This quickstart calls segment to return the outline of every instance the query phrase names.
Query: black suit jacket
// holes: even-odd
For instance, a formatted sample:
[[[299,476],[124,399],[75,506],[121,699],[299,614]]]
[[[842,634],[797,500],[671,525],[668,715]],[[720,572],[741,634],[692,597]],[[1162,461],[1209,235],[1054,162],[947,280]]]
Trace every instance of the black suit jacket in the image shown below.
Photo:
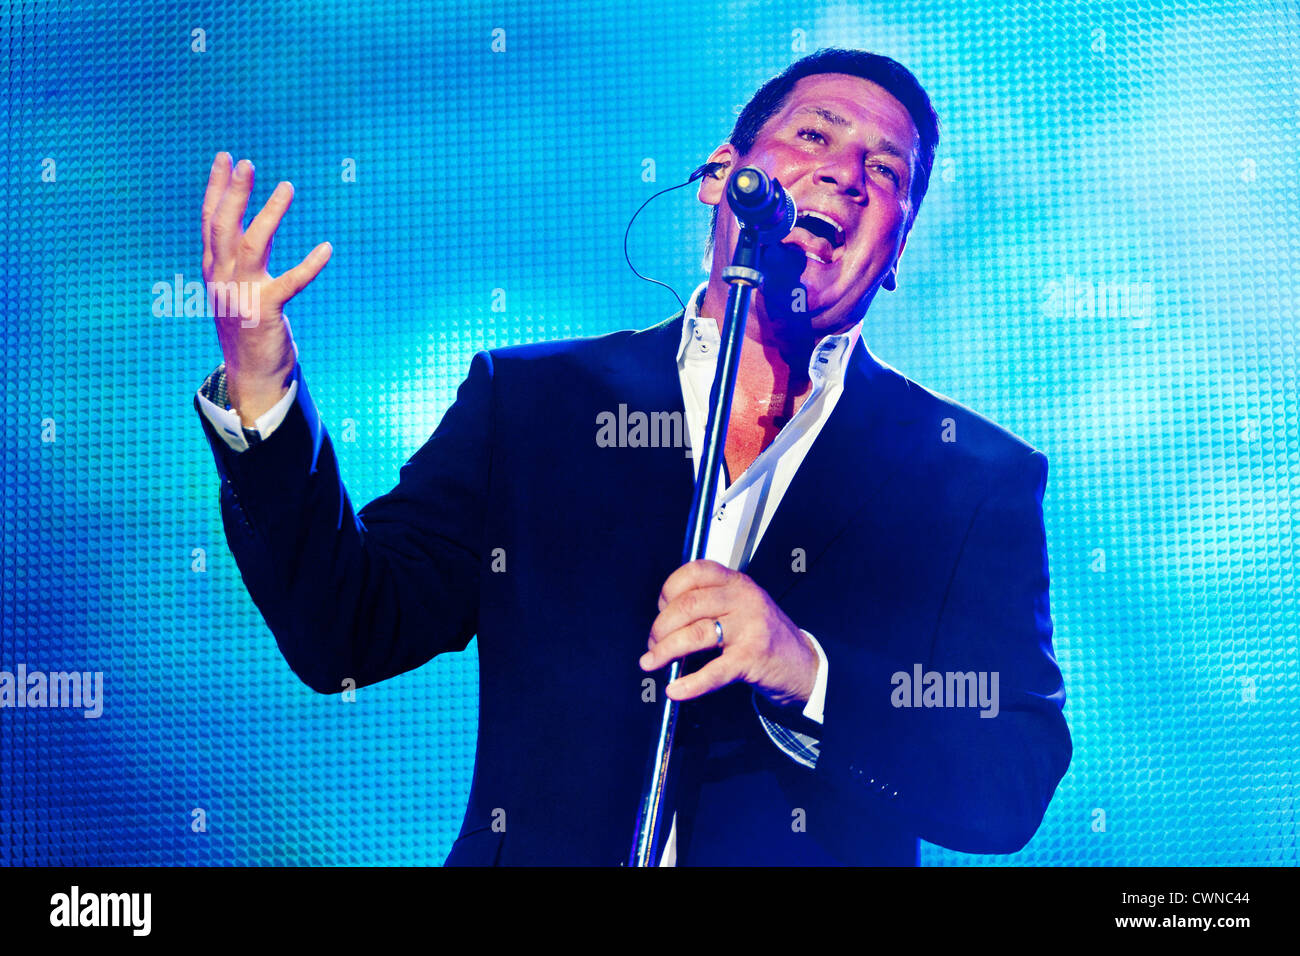
[[[272,436],[235,454],[200,414],[220,473],[223,527],[246,584],[295,674],[321,694],[384,680],[479,638],[480,722],[472,788],[464,821],[447,864],[619,864],[627,859],[647,760],[663,698],[659,679],[651,702],[639,666],[662,582],[678,566],[693,483],[691,461],[680,447],[601,447],[596,440],[598,415],[619,409],[684,414],[676,361],[681,314],[647,330],[480,352],[434,435],[402,467],[397,487],[355,513],[342,485],[330,440],[301,378],[298,399]],[[1042,501],[1046,458],[1008,431],[877,361],[859,340],[850,361],[841,398],[797,473],[746,571],[828,654],[824,726],[776,710],[739,683],[684,705],[679,740],[684,786],[679,807],[678,864],[916,864],[919,838],[966,852],[1014,852],[1031,838],[1071,758],[1061,677],[1052,653]],[[999,673],[999,714],[991,719],[974,707],[899,707],[893,674],[923,671]],[[800,765],[771,743],[755,708],[821,740],[815,770]]]

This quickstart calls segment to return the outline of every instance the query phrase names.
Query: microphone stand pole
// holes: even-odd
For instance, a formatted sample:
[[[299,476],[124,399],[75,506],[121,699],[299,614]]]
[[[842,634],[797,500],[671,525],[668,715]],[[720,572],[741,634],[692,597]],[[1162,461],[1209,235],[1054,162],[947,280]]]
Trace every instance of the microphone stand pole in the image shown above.
[[[726,315],[726,335],[712,386],[701,460],[698,468],[688,528],[683,551],[683,564],[703,558],[706,554],[709,526],[723,465],[732,400],[752,291],[761,284],[759,234],[753,226],[742,225],[732,264],[721,273],[729,287]],[[629,865],[638,867],[657,866],[663,852],[662,815],[679,704],[665,695],[663,712],[638,816],[637,831]],[[670,665],[666,684],[680,677],[680,659]]]

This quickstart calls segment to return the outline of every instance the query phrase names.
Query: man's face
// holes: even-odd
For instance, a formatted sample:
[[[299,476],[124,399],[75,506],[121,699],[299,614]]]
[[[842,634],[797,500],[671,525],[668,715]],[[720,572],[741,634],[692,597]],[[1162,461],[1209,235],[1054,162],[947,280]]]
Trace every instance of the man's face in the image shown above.
[[[782,243],[801,249],[807,261],[799,281],[806,291],[806,309],[813,328],[828,332],[846,329],[862,317],[881,280],[903,251],[912,208],[909,194],[919,155],[919,135],[906,108],[878,84],[847,74],[821,74],[799,79],[780,111],[766,123],[747,155],[735,159],[728,173],[751,164],[776,177],[796,202],[799,223]],[[724,213],[719,236],[729,257],[737,235],[734,219]],[[794,292],[764,285],[767,313],[785,313],[777,297]]]

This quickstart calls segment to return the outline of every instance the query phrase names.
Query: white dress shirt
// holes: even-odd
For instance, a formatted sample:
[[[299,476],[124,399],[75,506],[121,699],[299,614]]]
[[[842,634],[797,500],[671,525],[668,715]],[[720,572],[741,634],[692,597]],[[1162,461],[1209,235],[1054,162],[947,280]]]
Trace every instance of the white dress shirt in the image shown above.
[[[813,390],[776,437],[728,488],[725,474],[720,476],[705,556],[732,569],[745,570],[793,478],[842,394],[844,372],[861,330],[860,323],[845,333],[823,337],[811,354],[808,371]],[[709,398],[721,345],[717,319],[697,314],[707,288],[705,282],[693,292],[685,312],[677,361],[696,474],[701,460]],[[771,740],[793,759],[812,769],[819,753],[817,740],[772,722],[760,713],[758,717]],[[822,723],[829,664],[822,648],[811,634],[803,630],[818,655],[819,664],[814,689],[802,713],[813,722]],[[665,847],[661,865],[675,864],[675,817]]]
[[[729,487],[721,474],[705,556],[737,571],[746,568],[793,478],[841,396],[847,364],[861,332],[860,323],[845,333],[825,336],[813,349],[808,370],[813,390],[774,439]],[[698,474],[710,393],[721,343],[717,320],[697,314],[708,283],[703,283],[693,292],[684,314],[677,364],[694,464]],[[250,428],[245,428],[237,411],[225,405],[224,370],[221,366],[197,393],[200,408],[229,446],[240,453],[259,440],[266,440],[283,421],[298,392],[298,367],[294,371],[287,393]],[[797,762],[814,768],[819,753],[817,740],[775,723],[756,711],[759,720],[773,743]],[[826,655],[814,636],[803,630],[817,653],[819,665],[813,691],[802,715],[821,724],[829,669]],[[674,866],[676,858],[676,821],[674,817],[661,859],[662,866]],[[211,388],[215,376],[221,387]]]

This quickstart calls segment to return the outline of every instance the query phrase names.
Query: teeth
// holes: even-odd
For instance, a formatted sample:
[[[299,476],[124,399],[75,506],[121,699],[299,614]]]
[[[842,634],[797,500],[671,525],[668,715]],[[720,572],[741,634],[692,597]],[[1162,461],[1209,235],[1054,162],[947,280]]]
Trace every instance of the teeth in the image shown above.
[[[813,253],[809,252],[806,253],[807,257],[812,259],[820,263],[824,264],[828,264],[826,259],[825,260]]]
[[[816,218],[829,224],[835,230],[836,236],[835,246],[844,244],[844,229],[838,222],[829,216],[816,210],[802,209],[801,214]]]

